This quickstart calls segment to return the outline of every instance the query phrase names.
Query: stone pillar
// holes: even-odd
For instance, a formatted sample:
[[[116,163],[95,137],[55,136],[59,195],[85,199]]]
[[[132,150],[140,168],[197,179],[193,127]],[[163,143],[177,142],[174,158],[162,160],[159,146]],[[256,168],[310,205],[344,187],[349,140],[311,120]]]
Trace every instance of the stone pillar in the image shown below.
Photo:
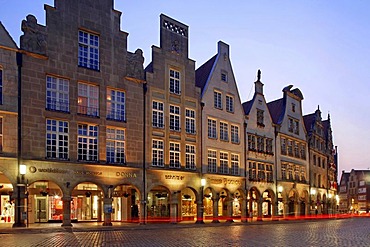
[[[175,224],[177,224],[178,220],[178,194],[182,195],[181,194],[181,193],[174,192],[171,198],[170,209],[170,223]]]
[[[72,199],[71,196],[64,196],[62,197],[63,205],[63,222],[61,226],[64,227],[72,227],[71,220],[71,203]]]
[[[226,222],[234,222],[232,216],[232,212],[233,198],[232,198],[228,196],[227,199],[226,204],[227,202],[227,213],[226,218],[227,218]]]
[[[103,226],[112,226],[111,218],[112,210],[112,198],[104,198],[103,201],[104,215],[104,219]]]
[[[257,221],[262,221],[262,206],[263,200],[262,196],[258,198],[257,201]]]
[[[147,207],[146,200],[141,200],[141,201],[140,207],[139,224],[145,225],[143,224],[146,224],[147,214],[146,216],[147,212],[146,207]]]
[[[247,202],[245,198],[243,198],[240,200],[241,210],[241,221],[246,223],[247,221],[248,223],[247,216],[248,218],[247,206]]]
[[[219,223],[218,214],[218,209],[219,197],[220,196],[216,195],[217,196],[212,198],[213,204],[213,218],[212,223]]]
[[[26,220],[22,219],[22,215],[25,210],[25,186],[17,186],[15,190],[16,193],[13,193],[12,198],[13,198],[15,202],[14,215],[15,219],[14,217],[15,223],[14,221],[13,227],[26,227],[25,221]],[[7,221],[9,220],[7,219],[6,219]]]
[[[202,198],[198,198],[197,203],[197,210],[196,223],[199,224],[203,224],[204,222],[204,209],[203,196]]]

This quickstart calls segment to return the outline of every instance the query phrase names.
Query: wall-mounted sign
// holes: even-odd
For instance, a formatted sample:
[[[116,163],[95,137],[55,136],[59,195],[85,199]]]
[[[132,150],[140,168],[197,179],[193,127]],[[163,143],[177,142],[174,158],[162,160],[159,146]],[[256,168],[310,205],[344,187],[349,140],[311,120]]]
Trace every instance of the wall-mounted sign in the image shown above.
[[[165,179],[174,180],[183,180],[185,177],[186,176],[180,175],[165,175]]]

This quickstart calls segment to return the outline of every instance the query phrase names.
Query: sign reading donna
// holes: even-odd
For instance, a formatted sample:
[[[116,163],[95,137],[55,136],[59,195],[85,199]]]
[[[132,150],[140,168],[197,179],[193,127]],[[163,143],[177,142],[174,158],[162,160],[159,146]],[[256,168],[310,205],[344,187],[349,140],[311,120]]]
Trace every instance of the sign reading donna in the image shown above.
[[[78,170],[73,170],[57,168],[37,168],[34,166],[30,166],[29,169],[30,173],[37,173],[35,172],[43,173],[62,174],[69,174],[87,176],[103,176],[103,172],[102,171],[98,171]],[[124,172],[119,171],[115,172],[116,177],[132,178],[136,178],[138,174],[131,172]]]

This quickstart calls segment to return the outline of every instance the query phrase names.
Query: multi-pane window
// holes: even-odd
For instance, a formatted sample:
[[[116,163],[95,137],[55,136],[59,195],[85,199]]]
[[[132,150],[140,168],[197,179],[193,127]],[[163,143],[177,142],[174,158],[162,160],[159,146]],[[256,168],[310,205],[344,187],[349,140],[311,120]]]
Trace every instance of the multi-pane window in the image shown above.
[[[231,175],[239,175],[239,155],[237,154],[231,154]]]
[[[294,122],[294,133],[298,135],[299,135],[299,122],[300,121],[296,120]]]
[[[197,133],[196,132],[195,115],[195,111],[190,109],[186,109],[185,120],[186,129],[186,133],[193,134]]]
[[[3,119],[4,118],[0,117],[0,152],[4,151],[3,150]]]
[[[289,156],[293,156],[293,141],[292,140],[288,140],[288,154]]]
[[[299,143],[298,142],[294,142],[294,156],[298,158],[300,157],[299,148]]]
[[[228,139],[228,124],[223,122],[220,122],[220,140],[227,141],[228,141],[229,137]]]
[[[170,105],[170,130],[179,131],[180,131],[180,107],[172,105]]]
[[[231,142],[234,143],[239,143],[239,127],[235,125],[231,125]]]
[[[98,159],[98,125],[78,124],[78,160],[85,161],[97,161]]]
[[[94,116],[95,117],[99,116],[99,96],[98,87],[93,85],[82,83],[78,83],[78,113],[90,116]]]
[[[68,112],[69,112],[69,80],[55,77],[53,76],[47,76],[46,79],[46,109],[49,110]]]
[[[300,179],[300,167],[299,166],[295,166],[294,173],[294,179],[297,181],[301,180]]]
[[[306,145],[305,144],[301,144],[301,150],[300,148],[301,155],[301,159],[307,160],[306,159]]]
[[[82,67],[91,68],[89,69],[99,70],[99,36],[94,34],[79,30],[79,37],[78,58],[78,65]]]
[[[46,157],[54,159],[68,159],[69,151],[68,146],[69,148],[69,125],[67,121],[55,120],[51,119],[47,119],[46,122]]]
[[[170,69],[170,93],[179,94],[181,94],[180,85],[180,72],[172,69]]]
[[[217,171],[217,152],[213,150],[208,150],[208,172],[212,173],[216,173]]]
[[[264,123],[264,111],[259,109],[257,109],[257,126],[265,127],[263,126],[265,126]]]
[[[287,165],[288,179],[289,180],[293,180],[293,166],[291,165]]]
[[[106,139],[106,147],[107,163],[115,163],[124,164],[125,162],[125,131],[124,129],[112,128],[107,128]]]
[[[170,167],[173,168],[179,168],[181,167],[180,160],[180,144],[178,143],[170,142],[170,150],[169,148],[170,154]]]
[[[287,165],[286,164],[282,164],[281,166],[281,170],[282,180],[286,180],[287,176]]]
[[[107,119],[121,121],[125,121],[125,92],[111,89],[107,89]]]
[[[254,162],[249,162],[249,180],[253,180],[257,179],[257,174],[256,163]]]
[[[266,164],[266,174],[267,182],[273,182],[273,168],[271,167],[274,167],[270,164]]]
[[[221,92],[215,91],[214,92],[214,107],[218,109],[222,109],[222,96]]]
[[[227,170],[229,169],[228,162],[228,153],[226,152],[220,152],[220,173],[224,174],[228,174],[229,171]]]
[[[255,137],[254,135],[248,134],[248,150],[254,151],[256,150]]]
[[[260,152],[264,152],[264,138],[261,136],[257,136],[257,151]]]
[[[195,147],[194,145],[190,145],[186,144],[186,164],[185,168],[188,169],[195,170],[196,167],[195,162],[196,153],[195,151]]]
[[[286,155],[287,153],[286,143],[286,139],[285,138],[281,138],[281,154]]]
[[[152,145],[152,165],[155,166],[163,167],[164,165],[164,145],[162,140],[153,140]]]
[[[221,72],[221,81],[226,82],[228,81],[228,77],[227,72]]]
[[[293,133],[294,127],[294,122],[292,118],[289,118],[288,121],[288,131],[292,133]]]
[[[231,96],[227,95],[226,98],[226,111],[230,112],[234,112],[234,98]]]
[[[3,71],[1,67],[0,70],[0,105],[3,104]]]
[[[261,163],[258,163],[258,179],[263,181],[264,179],[265,181],[265,164]]]
[[[209,138],[213,138],[216,139],[217,137],[217,131],[216,124],[216,120],[212,119],[208,119],[208,136]]]
[[[300,180],[304,182],[306,181],[306,172],[304,167],[301,167],[300,172]]]
[[[268,154],[272,154],[273,153],[272,148],[273,139],[267,138],[266,141],[266,151]]]
[[[164,106],[162,102],[154,101],[152,103],[152,126],[158,128],[163,128],[164,126]]]

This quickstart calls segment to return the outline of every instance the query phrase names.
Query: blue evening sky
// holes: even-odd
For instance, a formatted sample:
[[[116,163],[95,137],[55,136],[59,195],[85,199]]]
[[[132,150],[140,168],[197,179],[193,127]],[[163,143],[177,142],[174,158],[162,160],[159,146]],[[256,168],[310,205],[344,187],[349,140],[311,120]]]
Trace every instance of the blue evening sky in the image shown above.
[[[369,106],[370,94],[370,17],[368,13],[370,2],[364,0],[342,1],[303,0],[255,1],[248,0],[230,1],[208,0],[165,1],[139,0],[115,0],[115,9],[122,12],[121,29],[129,33],[128,40],[128,50],[133,51],[140,47],[144,52],[146,66],[151,61],[151,45],[159,45],[159,15],[163,13],[189,26],[190,58],[196,61],[196,69],[217,52],[217,42],[221,40],[229,44],[233,68],[242,102],[249,100],[253,97],[257,69],[261,69],[264,86],[264,94],[268,102],[282,97],[282,89],[290,84],[300,89],[305,97],[302,103],[304,114],[312,113],[319,107],[325,120],[330,112],[335,144],[338,148],[339,156],[339,178],[342,170],[365,169],[370,168],[370,149],[367,143],[370,139],[370,110]],[[35,15],[39,23],[45,24],[44,4],[54,6],[54,0],[0,0],[0,20],[18,45],[21,33],[21,21],[29,14]]]

